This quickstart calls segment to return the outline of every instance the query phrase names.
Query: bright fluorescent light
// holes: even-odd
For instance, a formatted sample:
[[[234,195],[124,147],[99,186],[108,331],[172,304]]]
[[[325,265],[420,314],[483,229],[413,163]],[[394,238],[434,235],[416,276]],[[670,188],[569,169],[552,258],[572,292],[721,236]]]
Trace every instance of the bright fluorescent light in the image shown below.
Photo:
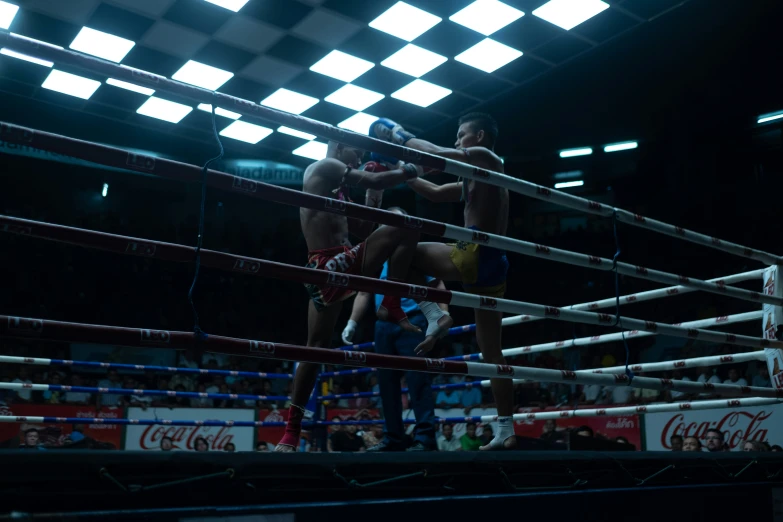
[[[347,84],[325,98],[325,101],[339,105],[357,111],[361,111],[383,99],[384,95],[376,92],[353,85]]]
[[[381,65],[418,78],[447,61],[447,58],[412,44],[408,44],[400,50],[383,61]]]
[[[373,63],[336,50],[334,50],[310,67],[311,71],[319,73],[345,82],[351,82],[374,67]]]
[[[102,197],[107,197],[109,186],[109,184],[104,182],[102,192]]]
[[[400,1],[368,24],[369,26],[397,37],[410,42],[439,23],[442,19],[432,14],[412,6]]]
[[[612,144],[604,146],[604,152],[608,153],[629,150],[636,149],[638,146],[638,142],[634,141],[629,142],[625,142]]]
[[[194,109],[192,107],[155,97],[150,97],[136,112],[143,115],[163,120],[172,123],[178,123]]]
[[[532,14],[564,29],[569,30],[609,8],[609,4],[601,0],[552,0],[532,12]]]
[[[452,93],[452,91],[429,82],[417,79],[399,90],[391,94],[392,97],[409,103],[423,107],[427,107]]]
[[[562,150],[559,154],[561,158],[567,158],[581,156],[589,155],[593,153],[592,148],[587,147],[581,148]]]
[[[574,187],[583,186],[585,181],[581,180],[576,180],[574,181],[556,183],[554,186],[555,189],[569,188]]]
[[[237,13],[249,0],[205,0],[208,2],[219,6]]]
[[[557,180],[564,180],[577,178],[581,178],[584,174],[582,170],[573,170],[575,171],[562,172],[554,174],[553,178]]]
[[[99,31],[84,26],[70,45],[71,49],[82,52],[108,60],[115,62],[120,62],[134,46],[134,42],[120,37]]]
[[[19,8],[18,6],[4,1],[0,1],[0,29],[8,29],[17,13]]]
[[[488,73],[491,73],[523,55],[522,52],[500,43],[489,38],[487,38],[455,57],[455,60]]]
[[[282,126],[277,129],[278,132],[299,138],[307,140],[313,140],[317,137],[315,135],[303,132],[298,130],[283,126]]]
[[[318,161],[326,157],[328,145],[325,143],[315,141],[311,141],[292,151],[293,154]]]
[[[477,0],[449,18],[453,22],[457,23],[480,33],[486,36],[488,36],[524,16],[523,12],[497,0]]]
[[[154,94],[155,90],[112,78],[108,78],[106,83],[113,86],[149,96]]]
[[[40,65],[51,68],[53,66],[53,62],[46,61],[41,59],[19,53],[6,48],[0,49],[0,54],[19,59]]]
[[[233,73],[191,60],[190,60],[172,76],[172,79],[214,91],[219,88],[234,76]]]
[[[255,144],[271,134],[272,134],[273,130],[268,128],[241,121],[234,121],[233,123],[220,132],[220,135],[248,143]]]
[[[215,114],[221,116],[235,120],[239,119],[241,116],[241,114],[226,110],[219,107],[215,109]],[[212,111],[212,107],[210,104],[206,104],[202,103],[196,107],[200,110],[211,113]]]
[[[764,114],[758,117],[757,123],[760,124],[776,120],[783,118],[783,111],[779,111],[774,113]]]
[[[281,88],[265,99],[261,101],[261,105],[295,114],[300,114],[318,103],[319,99]]]
[[[83,99],[89,99],[100,86],[101,82],[56,70],[52,70],[47,78],[42,85],[43,88],[51,90]]]
[[[370,127],[374,122],[378,120],[378,117],[361,112],[360,112],[347,119],[337,125],[339,128],[343,128],[364,135],[368,135]]]

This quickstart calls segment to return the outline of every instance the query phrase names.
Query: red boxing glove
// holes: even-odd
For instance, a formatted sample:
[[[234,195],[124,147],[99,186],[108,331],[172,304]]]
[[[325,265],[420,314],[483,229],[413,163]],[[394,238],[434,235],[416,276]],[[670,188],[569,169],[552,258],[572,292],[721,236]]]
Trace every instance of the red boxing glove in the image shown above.
[[[373,161],[369,161],[364,164],[361,169],[362,171],[371,172],[385,172],[390,170],[388,167],[380,163]]]

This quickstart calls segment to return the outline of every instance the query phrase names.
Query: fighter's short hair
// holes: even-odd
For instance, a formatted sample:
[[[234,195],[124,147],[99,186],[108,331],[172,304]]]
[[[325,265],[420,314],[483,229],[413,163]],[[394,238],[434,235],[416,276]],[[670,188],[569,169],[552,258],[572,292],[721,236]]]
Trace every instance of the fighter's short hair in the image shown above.
[[[475,126],[476,130],[483,130],[490,138],[493,143],[496,141],[499,134],[499,129],[496,120],[490,115],[486,113],[477,112],[473,112],[464,115],[460,118],[458,123],[460,126],[466,123],[469,123]]]

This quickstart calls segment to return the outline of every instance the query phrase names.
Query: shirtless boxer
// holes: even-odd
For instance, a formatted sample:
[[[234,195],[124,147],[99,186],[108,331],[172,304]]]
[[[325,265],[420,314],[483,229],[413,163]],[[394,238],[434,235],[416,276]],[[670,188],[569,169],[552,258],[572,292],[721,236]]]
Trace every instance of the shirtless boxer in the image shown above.
[[[508,264],[505,252],[477,244],[459,242],[455,244],[433,243],[418,243],[412,267],[443,281],[461,281],[466,292],[491,297],[504,297]],[[442,148],[424,140],[418,139],[391,120],[381,119],[373,123],[370,130],[370,136],[424,152],[459,161],[496,172],[503,172],[503,163],[493,150],[498,134],[497,124],[491,116],[480,113],[472,113],[461,117],[454,149]],[[410,179],[407,184],[416,192],[432,202],[465,202],[464,213],[465,226],[475,230],[501,235],[507,232],[509,197],[507,189],[471,180],[467,180],[439,185],[420,179]],[[491,385],[497,406],[499,428],[493,440],[480,450],[511,449],[516,447],[512,420],[513,410],[513,382],[509,379],[491,378]],[[506,364],[501,349],[502,313],[484,309],[475,309],[476,333],[477,341],[485,362],[492,364]],[[429,335],[419,348],[423,352],[429,351],[438,339]]]
[[[300,221],[309,251],[307,268],[350,274],[371,276],[378,273],[387,259],[389,264],[389,280],[405,281],[420,233],[407,229],[383,226],[372,232],[374,224],[347,218],[338,214],[301,208]],[[400,164],[398,168],[373,173],[372,163],[367,170],[357,170],[361,162],[362,151],[330,141],[326,158],[310,165],[304,173],[303,192],[345,201],[349,200],[348,189],[352,186],[366,189],[366,204],[380,208],[383,190],[416,178],[421,172],[412,164]],[[328,347],[344,300],[352,296],[355,291],[339,286],[305,285],[310,297],[308,312],[308,347]],[[300,363],[295,374],[289,416],[284,436],[277,446],[275,451],[292,452],[298,447],[304,408],[312,392],[317,376],[317,364]],[[404,329],[419,332],[419,328],[411,325],[401,307],[400,298],[386,296],[381,304],[390,319]],[[418,305],[427,318],[437,324],[443,313],[436,303],[422,302]],[[367,240],[354,246],[349,242],[349,233]]]

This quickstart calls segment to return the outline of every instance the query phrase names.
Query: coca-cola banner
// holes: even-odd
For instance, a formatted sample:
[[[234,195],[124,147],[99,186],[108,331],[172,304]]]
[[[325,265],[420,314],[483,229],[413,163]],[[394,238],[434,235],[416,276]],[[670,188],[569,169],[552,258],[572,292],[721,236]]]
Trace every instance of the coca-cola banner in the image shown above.
[[[70,436],[75,425],[71,424],[44,424],[24,422],[20,423],[0,423],[0,447],[7,448],[14,448],[27,445],[61,446],[69,442]],[[0,406],[0,415],[22,417],[46,416],[59,417],[116,419],[124,418],[124,409],[116,407],[104,407],[68,405],[13,404]],[[86,424],[79,427],[85,437],[106,444],[105,449],[120,449],[122,445],[122,426],[118,425],[95,424],[91,425]]]
[[[771,444],[783,444],[783,405],[757,407],[744,407],[732,409],[700,410],[690,410],[667,413],[654,413],[645,416],[646,450],[671,451],[670,439],[673,434],[699,437],[703,443],[708,429],[715,428],[724,433],[724,439],[732,449],[738,449],[745,440],[767,441]]]
[[[131,450],[160,451],[160,440],[165,436],[171,437],[175,450],[194,450],[194,441],[199,437],[203,437],[208,442],[210,451],[222,451],[229,442],[234,443],[237,451],[253,451],[255,430],[251,427],[178,426],[156,425],[147,426],[139,425],[129,425],[126,429],[125,445],[124,449]],[[139,419],[202,420],[222,420],[255,421],[255,411],[251,409],[226,409],[192,408],[171,409],[167,408],[128,408],[128,418]]]

